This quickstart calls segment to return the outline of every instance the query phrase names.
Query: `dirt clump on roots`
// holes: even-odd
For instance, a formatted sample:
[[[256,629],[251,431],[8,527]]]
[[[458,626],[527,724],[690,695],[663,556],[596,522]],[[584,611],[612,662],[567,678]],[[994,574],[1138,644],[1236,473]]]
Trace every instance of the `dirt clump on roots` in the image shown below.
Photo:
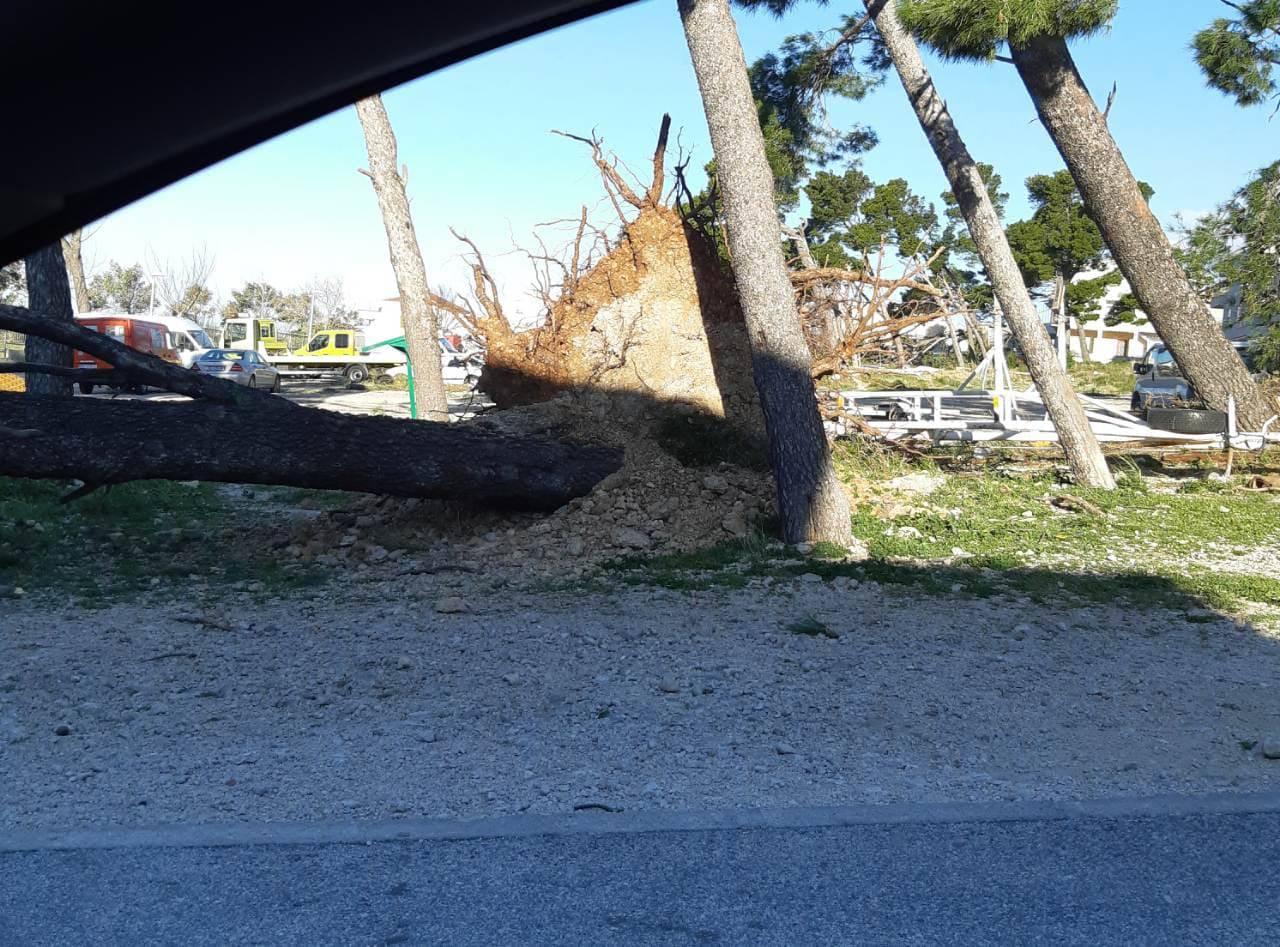
[[[751,355],[741,311],[730,279],[704,239],[684,223],[675,210],[661,205],[644,208],[623,230],[619,243],[557,300],[542,326],[522,331],[488,330],[486,364],[479,386],[502,408],[545,401],[561,392],[598,392],[616,397],[615,413],[632,417],[664,411],[669,405],[683,405],[749,431],[763,428],[751,367]]]

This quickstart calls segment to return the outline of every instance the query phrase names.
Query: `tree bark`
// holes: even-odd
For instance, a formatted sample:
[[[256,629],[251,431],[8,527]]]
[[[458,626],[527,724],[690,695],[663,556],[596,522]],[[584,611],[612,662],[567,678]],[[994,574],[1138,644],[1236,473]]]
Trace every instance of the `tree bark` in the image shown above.
[[[411,423],[401,419],[352,415],[301,407],[291,423],[282,424],[280,416],[255,407],[195,402],[155,402],[0,395],[0,475],[46,479],[78,479],[93,487],[144,479],[197,480],[363,491],[409,497],[448,498],[510,508],[549,510],[585,493],[622,464],[620,452],[596,446],[490,434],[459,425]]]
[[[784,257],[774,187],[742,49],[727,0],[678,0],[678,7],[706,113],[724,206],[732,263],[752,353],[752,366],[770,445],[770,459],[776,486],[784,541],[828,541],[847,546],[852,540],[849,504],[834,471],[812,384],[810,357]]]
[[[1107,489],[1115,487],[1113,478],[1081,404],[1055,354],[1053,346],[1023,282],[1000,219],[975,162],[956,127],[923,62],[915,42],[898,21],[895,0],[870,0],[867,5],[922,127],[948,179],[991,282],[998,305],[1026,359],[1030,373],[1056,431],[1073,477],[1081,484]]]
[[[25,267],[29,307],[47,321],[74,326],[74,318],[67,273],[60,243],[55,243],[35,251],[25,258]],[[28,335],[26,342],[26,361],[32,363],[68,367],[72,365],[73,351],[65,345],[34,335]],[[26,391],[32,394],[71,397],[71,383],[66,378],[48,374],[26,373],[25,378]]]
[[[1228,397],[1233,395],[1241,428],[1258,431],[1273,413],[1233,346],[1227,340],[1174,257],[1173,250],[1077,70],[1065,40],[1043,35],[1011,49],[1012,58],[1045,127],[1054,141],[1080,191],[1086,211],[1097,224],[1120,269],[1160,337],[1172,353],[1182,371],[1209,407],[1226,411]]]
[[[380,96],[376,95],[355,103],[363,130],[369,159],[368,171],[380,208],[401,303],[401,318],[414,375],[416,408],[419,419],[448,421],[448,405],[439,350],[439,317],[430,302],[431,294],[424,264],[413,223],[404,181],[397,167],[397,145],[393,130]]]
[[[86,313],[92,310],[84,268],[82,252],[83,230],[77,229],[62,239],[62,247],[68,273],[76,313]]]
[[[1063,274],[1059,272],[1055,276],[1052,309],[1054,324],[1056,329],[1055,338],[1059,363],[1063,370],[1067,370],[1069,363],[1069,335],[1066,323],[1065,292],[1065,282]]]

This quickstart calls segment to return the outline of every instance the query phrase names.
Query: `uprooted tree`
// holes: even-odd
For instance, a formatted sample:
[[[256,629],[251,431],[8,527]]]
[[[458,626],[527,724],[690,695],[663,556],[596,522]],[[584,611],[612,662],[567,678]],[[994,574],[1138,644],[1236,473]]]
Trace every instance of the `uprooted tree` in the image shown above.
[[[53,377],[162,388],[195,399],[187,403],[155,404],[131,401],[0,394],[0,475],[82,481],[74,496],[99,487],[141,479],[206,480],[362,491],[412,497],[445,498],[524,509],[550,509],[586,492],[622,464],[619,452],[601,447],[534,438],[498,436],[463,426],[340,414],[307,407],[167,363],[67,321],[51,319],[23,307],[0,305],[0,327],[91,354],[113,366],[108,370],[79,370],[62,364],[16,363],[5,368]]]

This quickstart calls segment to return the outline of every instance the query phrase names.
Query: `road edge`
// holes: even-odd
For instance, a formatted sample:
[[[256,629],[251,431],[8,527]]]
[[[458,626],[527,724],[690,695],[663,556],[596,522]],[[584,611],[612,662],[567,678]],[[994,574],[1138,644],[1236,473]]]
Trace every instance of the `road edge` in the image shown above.
[[[1049,801],[911,803],[886,805],[698,811],[582,812],[548,815],[521,814],[468,820],[418,819],[336,823],[249,823],[152,826],[148,827],[0,830],[0,853],[31,851],[147,847],[216,847],[261,845],[360,844],[394,841],[448,841],[519,837],[787,829],[818,829],[844,826],[1122,819],[1229,815],[1280,812],[1280,791],[1264,793],[1137,797]]]

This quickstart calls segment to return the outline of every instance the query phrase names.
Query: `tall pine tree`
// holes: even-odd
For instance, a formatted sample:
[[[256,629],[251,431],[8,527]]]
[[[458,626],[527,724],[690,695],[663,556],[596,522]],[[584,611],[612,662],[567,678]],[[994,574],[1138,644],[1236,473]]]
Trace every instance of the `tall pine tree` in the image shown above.
[[[1003,43],[1045,126],[1076,183],[1090,217],[1098,224],[1117,264],[1155,328],[1207,405],[1224,411],[1232,398],[1244,429],[1259,430],[1272,414],[1259,388],[1178,263],[1173,250],[1074,63],[1067,41],[1104,30],[1115,14],[1118,0],[1007,0],[998,4],[985,0],[905,0],[899,7],[904,22],[917,36],[944,55],[959,59],[991,61]]]

